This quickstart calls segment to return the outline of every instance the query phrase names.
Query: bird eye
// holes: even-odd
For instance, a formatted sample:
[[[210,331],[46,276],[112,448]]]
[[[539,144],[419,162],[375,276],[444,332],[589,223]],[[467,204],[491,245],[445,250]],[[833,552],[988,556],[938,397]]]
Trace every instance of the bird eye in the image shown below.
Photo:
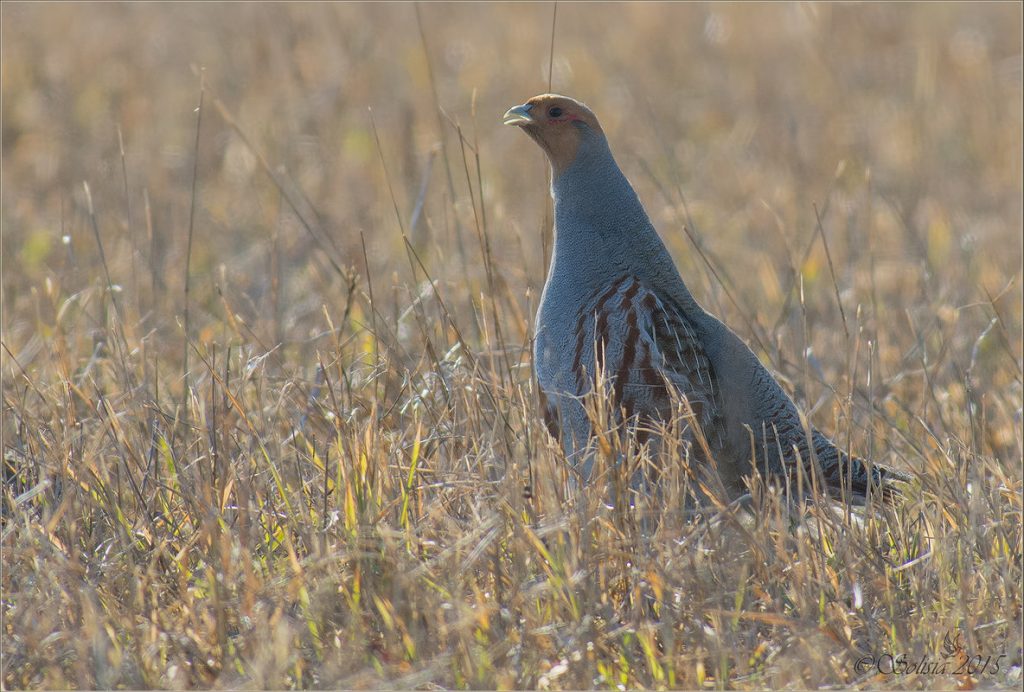
[[[553,118],[557,118],[561,116],[563,112],[562,108],[555,106],[550,108],[548,112],[549,116]]]

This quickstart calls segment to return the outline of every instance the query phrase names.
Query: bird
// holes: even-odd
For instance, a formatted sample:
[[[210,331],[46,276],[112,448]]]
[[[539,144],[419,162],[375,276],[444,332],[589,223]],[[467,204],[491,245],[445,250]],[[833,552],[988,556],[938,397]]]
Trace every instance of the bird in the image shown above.
[[[756,471],[769,479],[807,488],[819,477],[829,496],[864,505],[869,495],[890,502],[898,498],[907,475],[880,464],[870,464],[839,449],[826,435],[808,425],[790,396],[740,337],[695,300],[629,181],[618,166],[597,117],[583,102],[559,94],[541,94],[507,110],[502,123],[520,128],[543,150],[550,165],[554,218],[553,251],[535,321],[533,358],[545,423],[582,481],[587,482],[593,470],[595,429],[585,397],[602,392],[622,422],[633,424],[640,442],[679,418],[677,403],[685,401],[683,422],[673,434],[707,466],[714,467],[728,495],[739,497],[749,488],[749,477]]]

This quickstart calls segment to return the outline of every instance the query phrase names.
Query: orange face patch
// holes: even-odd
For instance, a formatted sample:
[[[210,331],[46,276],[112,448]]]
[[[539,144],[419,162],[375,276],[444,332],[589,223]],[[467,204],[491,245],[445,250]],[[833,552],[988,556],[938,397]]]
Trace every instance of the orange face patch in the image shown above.
[[[529,99],[524,105],[510,109],[506,114],[506,124],[519,126],[540,145],[548,156],[556,176],[567,168],[574,160],[579,146],[581,134],[577,127],[562,127],[568,123],[583,123],[592,130],[604,135],[595,115],[583,104],[571,98],[553,94],[542,94]]]

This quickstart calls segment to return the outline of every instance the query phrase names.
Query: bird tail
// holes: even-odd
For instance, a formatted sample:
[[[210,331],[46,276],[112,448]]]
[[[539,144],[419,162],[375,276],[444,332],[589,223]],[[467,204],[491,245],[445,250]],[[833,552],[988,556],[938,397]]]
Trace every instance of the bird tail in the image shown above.
[[[821,433],[815,431],[814,436],[816,455],[829,493],[834,496],[841,496],[845,493],[850,499],[859,504],[865,504],[869,495],[880,499],[887,504],[895,504],[904,496],[900,487],[912,480],[910,476],[889,467],[877,464],[870,464],[861,458],[849,456],[841,451]]]

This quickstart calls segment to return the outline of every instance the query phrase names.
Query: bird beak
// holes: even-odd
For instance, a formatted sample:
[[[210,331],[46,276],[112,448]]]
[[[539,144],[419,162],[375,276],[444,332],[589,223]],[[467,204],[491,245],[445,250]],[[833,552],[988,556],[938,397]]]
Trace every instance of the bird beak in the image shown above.
[[[503,120],[503,124],[507,125],[520,126],[532,124],[536,121],[528,114],[533,104],[525,104],[510,108],[504,115]]]

